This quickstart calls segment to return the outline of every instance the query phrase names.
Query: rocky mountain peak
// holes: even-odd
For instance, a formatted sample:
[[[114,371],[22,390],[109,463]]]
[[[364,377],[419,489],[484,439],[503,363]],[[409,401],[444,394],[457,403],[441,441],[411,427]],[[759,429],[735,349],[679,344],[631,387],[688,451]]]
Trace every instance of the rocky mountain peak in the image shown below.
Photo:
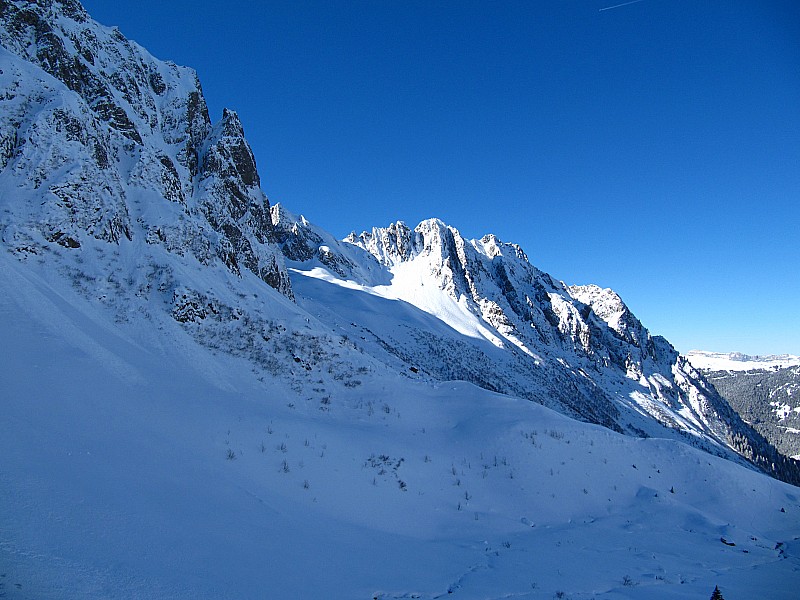
[[[353,231],[344,241],[359,246],[371,254],[382,264],[386,266],[395,265],[410,259],[414,248],[414,241],[412,237],[412,232],[404,222],[399,221],[384,228],[373,228],[371,232],[363,232],[357,236]]]
[[[509,255],[523,261],[528,262],[528,257],[518,244],[501,242],[494,234],[488,234],[481,238],[479,242],[473,242],[474,245],[483,249],[483,250],[489,258],[494,258],[498,256]]]
[[[593,313],[608,325],[610,329],[625,341],[638,348],[649,335],[641,323],[628,308],[617,293],[610,289],[592,285],[585,285],[581,286],[569,286],[568,289],[571,296],[590,307]]]
[[[191,254],[204,265],[219,260],[232,272],[240,276],[244,267],[289,297],[292,291],[281,254],[275,246],[268,201],[262,191],[255,160],[236,112],[225,110],[219,123],[212,125],[197,75],[193,70],[156,59],[137,44],[126,39],[118,29],[105,27],[90,19],[78,2],[65,0],[28,2],[0,0],[0,31],[3,89],[8,91],[0,101],[0,168],[22,188],[44,196],[45,202],[15,205],[3,228],[24,247],[52,243],[76,250],[84,245],[88,237],[118,245],[122,239],[154,245],[181,256]]]
[[[256,165],[255,158],[245,137],[244,130],[237,113],[226,108],[219,123],[213,128],[208,140],[210,147],[205,153],[204,157],[202,178],[218,175],[239,179],[247,187],[260,187],[260,179]]]

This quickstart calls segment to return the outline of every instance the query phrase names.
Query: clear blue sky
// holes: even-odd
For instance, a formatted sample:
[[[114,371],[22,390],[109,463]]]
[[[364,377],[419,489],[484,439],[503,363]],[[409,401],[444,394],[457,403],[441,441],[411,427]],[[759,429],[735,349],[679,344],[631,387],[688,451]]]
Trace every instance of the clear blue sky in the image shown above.
[[[653,333],[664,335],[680,350],[700,349],[757,353],[800,352],[800,2],[761,0],[647,0],[603,11],[620,0],[557,0],[498,2],[388,0],[223,2],[202,0],[85,0],[84,6],[102,24],[115,25],[158,57],[196,68],[215,122],[225,106],[238,111],[256,156],[266,195],[339,236],[404,219],[411,227],[424,218],[438,216],[471,238],[491,232],[522,245],[535,265],[568,283],[591,283],[614,288]]]

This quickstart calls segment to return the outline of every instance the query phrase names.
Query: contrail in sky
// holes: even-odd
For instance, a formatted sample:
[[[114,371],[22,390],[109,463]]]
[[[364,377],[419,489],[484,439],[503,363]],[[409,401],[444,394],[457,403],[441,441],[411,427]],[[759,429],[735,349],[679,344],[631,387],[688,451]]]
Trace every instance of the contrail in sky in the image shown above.
[[[599,9],[599,13],[600,12],[617,8],[637,3],[642,1],[644,0],[633,0],[619,4]]]

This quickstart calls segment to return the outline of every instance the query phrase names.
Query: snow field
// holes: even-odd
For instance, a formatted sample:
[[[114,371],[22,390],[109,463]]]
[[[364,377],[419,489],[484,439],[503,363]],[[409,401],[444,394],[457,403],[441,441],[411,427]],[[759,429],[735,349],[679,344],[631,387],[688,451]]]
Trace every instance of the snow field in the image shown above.
[[[0,549],[8,598],[246,598],[250,597],[401,598],[556,598],[679,598],[702,597],[719,584],[728,599],[757,597],[767,588],[772,598],[793,598],[800,566],[800,508],[795,488],[673,441],[635,439],[571,420],[533,403],[487,392],[465,382],[428,383],[376,370],[371,360],[352,349],[349,357],[361,383],[350,388],[324,370],[260,379],[248,362],[200,347],[173,322],[161,346],[151,345],[148,319],[134,314],[126,323],[114,323],[113,310],[92,305],[57,278],[45,279],[46,271],[23,270],[5,255],[1,268],[7,287],[0,304],[2,336],[6,343],[1,451]],[[315,321],[296,318],[294,328],[315,330]]]

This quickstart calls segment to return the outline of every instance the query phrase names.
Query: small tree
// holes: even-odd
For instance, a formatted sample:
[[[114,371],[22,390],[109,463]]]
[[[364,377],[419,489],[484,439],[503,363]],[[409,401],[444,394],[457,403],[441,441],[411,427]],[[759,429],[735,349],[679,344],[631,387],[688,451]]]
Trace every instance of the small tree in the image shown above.
[[[724,599],[718,587],[719,586],[715,586],[715,589],[712,594],[710,600],[724,600]]]

